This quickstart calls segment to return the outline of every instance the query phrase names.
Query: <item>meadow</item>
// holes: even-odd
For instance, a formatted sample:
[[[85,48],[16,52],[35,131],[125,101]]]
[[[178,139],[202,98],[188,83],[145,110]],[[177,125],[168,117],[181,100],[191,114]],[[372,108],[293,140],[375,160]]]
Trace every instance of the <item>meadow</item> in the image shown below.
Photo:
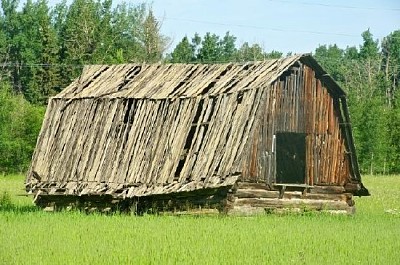
[[[111,215],[87,214],[76,211],[50,213],[39,210],[32,203],[32,197],[17,196],[24,194],[23,185],[24,177],[19,175],[0,176],[0,264],[400,264],[400,176],[364,176],[363,181],[371,193],[371,197],[355,198],[357,210],[352,216],[310,213],[278,215],[269,214],[249,217],[214,216],[160,216],[148,215],[140,216],[115,214]]]

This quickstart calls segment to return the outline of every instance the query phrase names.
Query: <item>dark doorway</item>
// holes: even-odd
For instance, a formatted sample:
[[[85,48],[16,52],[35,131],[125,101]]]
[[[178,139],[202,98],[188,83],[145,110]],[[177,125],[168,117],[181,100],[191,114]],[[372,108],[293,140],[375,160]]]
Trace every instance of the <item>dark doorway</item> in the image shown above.
[[[286,183],[301,184],[305,184],[305,172],[306,138],[306,134],[302,133],[281,132],[276,134],[276,158],[277,168],[276,179],[277,183]]]

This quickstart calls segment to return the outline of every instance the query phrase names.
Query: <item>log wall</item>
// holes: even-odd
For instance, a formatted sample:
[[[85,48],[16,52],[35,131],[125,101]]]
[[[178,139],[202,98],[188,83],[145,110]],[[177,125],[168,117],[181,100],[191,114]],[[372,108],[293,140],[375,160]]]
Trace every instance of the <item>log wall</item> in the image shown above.
[[[352,214],[355,210],[352,193],[345,190],[343,186],[317,186],[300,188],[285,190],[271,190],[266,186],[262,184],[246,182],[238,182],[232,190],[228,197],[227,210],[227,214],[240,215],[260,214],[272,212],[294,212],[317,211],[335,213]]]

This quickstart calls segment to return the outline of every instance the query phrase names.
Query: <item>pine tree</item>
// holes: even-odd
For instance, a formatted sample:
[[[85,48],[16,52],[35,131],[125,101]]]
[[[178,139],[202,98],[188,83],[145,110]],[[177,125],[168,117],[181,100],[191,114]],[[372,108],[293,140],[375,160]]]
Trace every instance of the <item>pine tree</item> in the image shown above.
[[[212,34],[208,32],[207,32],[203,39],[201,43],[201,47],[199,48],[198,53],[196,56],[199,61],[203,63],[210,63],[217,62],[222,58],[220,57],[222,53],[220,46],[220,38],[216,34]]]
[[[344,63],[344,51],[335,44],[330,46],[325,45],[319,46],[315,51],[314,57],[322,64],[324,68],[330,75],[334,79],[339,82],[344,82],[344,72],[345,72],[343,67]]]
[[[228,31],[219,43],[220,54],[218,60],[224,62],[230,62],[235,60],[235,56],[237,52],[236,45],[235,43],[237,38],[229,33]]]
[[[61,44],[60,59],[64,65],[61,78],[64,86],[71,82],[81,72],[81,68],[86,64],[95,63],[92,59],[97,45],[96,38],[96,29],[99,23],[98,10],[98,4],[92,0],[74,0],[69,7],[65,17],[65,21],[59,35],[59,41]]]
[[[146,15],[146,6],[142,4],[135,6],[128,6],[124,1],[114,9],[112,13],[112,34],[113,38],[112,42],[113,48],[112,54],[113,62],[115,63],[134,62],[143,61],[144,49],[140,41],[141,27]]]
[[[400,88],[399,81],[400,83],[400,29],[391,33],[382,40],[382,54],[383,58],[382,63],[382,68],[384,72],[384,77],[381,83],[385,84],[385,93],[386,103],[389,109],[388,129],[389,133],[389,147],[387,151],[388,168],[390,173],[400,172]]]
[[[190,42],[186,35],[177,45],[171,54],[171,62],[174,63],[190,63],[195,61],[195,47]]]
[[[56,34],[51,23],[50,12],[46,0],[40,0],[35,3],[30,3],[29,0],[24,8],[24,15],[26,23],[24,26],[31,29],[26,31],[26,38],[30,40],[30,44],[27,45],[22,52],[29,56],[24,56],[27,63],[33,66],[24,68],[24,74],[23,82],[26,87],[25,92],[25,96],[30,102],[35,103],[45,104],[49,96],[53,95],[58,91],[57,84],[59,78],[57,65],[58,57],[58,46]],[[28,78],[24,79],[26,75]]]
[[[265,59],[266,55],[264,51],[260,45],[258,44],[254,44],[250,46],[248,42],[244,42],[241,46],[237,51],[236,58],[237,61],[245,62],[246,61],[260,61]]]
[[[9,64],[6,68],[7,73],[4,74],[7,75],[13,90],[19,93],[22,93],[22,86],[20,77],[21,67],[20,49],[19,45],[22,33],[20,29],[21,29],[21,14],[17,10],[18,4],[18,0],[1,0],[1,5],[3,13],[2,20],[2,30],[5,37],[6,43],[6,54],[4,55],[7,60]]]
[[[156,62],[161,60],[164,52],[166,50],[168,39],[160,33],[161,24],[155,17],[152,10],[150,9],[143,23],[142,28],[142,38],[141,38],[145,53],[144,56],[144,60],[147,62]]]

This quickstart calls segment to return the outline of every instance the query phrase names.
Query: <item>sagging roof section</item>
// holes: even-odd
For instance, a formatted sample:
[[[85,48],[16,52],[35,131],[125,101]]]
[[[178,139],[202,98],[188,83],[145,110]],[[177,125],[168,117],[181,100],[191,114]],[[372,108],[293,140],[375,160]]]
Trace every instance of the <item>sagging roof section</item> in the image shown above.
[[[322,69],[310,55],[296,55],[285,58],[252,63],[208,64],[155,64],[151,65],[145,64],[101,65],[85,66],[82,75],[54,98],[67,98],[71,99],[100,97],[115,98],[143,98],[154,99],[177,98],[195,97],[204,95],[213,96],[224,93],[231,93],[254,88],[267,87],[292,65],[301,59],[302,62],[310,64],[317,69],[321,76],[335,89],[337,94],[345,94],[340,88]]]

